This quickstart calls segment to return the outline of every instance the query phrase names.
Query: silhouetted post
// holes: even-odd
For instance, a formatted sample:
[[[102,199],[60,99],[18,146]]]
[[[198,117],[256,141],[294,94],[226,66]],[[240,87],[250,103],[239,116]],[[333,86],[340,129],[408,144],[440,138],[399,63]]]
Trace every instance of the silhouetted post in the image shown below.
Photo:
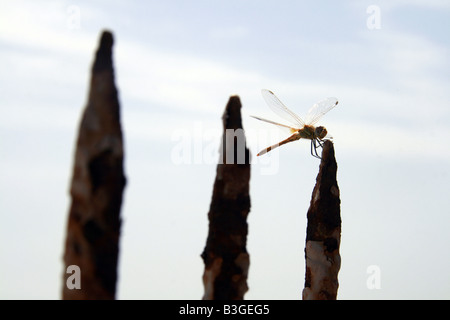
[[[341,263],[340,253],[339,253],[341,229],[340,204],[340,195],[336,177],[337,171],[337,164],[335,159],[333,143],[329,140],[324,143],[319,171],[314,188],[310,205],[307,215],[308,220],[307,229],[305,253],[306,261],[306,268],[305,287],[303,291],[303,299],[308,300],[335,300],[337,296],[338,285],[338,274]]]
[[[249,151],[246,147],[245,136],[242,126],[240,109],[241,105],[239,96],[231,96],[222,117],[224,130],[219,160],[210,208],[208,215],[209,221],[209,232],[205,249],[201,255],[205,264],[205,268],[203,276],[204,292],[203,300],[236,300],[244,298],[244,294],[248,291],[247,280],[249,265],[249,256],[246,247],[248,229],[247,218],[250,208],[249,184],[250,176],[250,156]]]
[[[120,108],[115,84],[112,57],[113,36],[110,32],[104,31],[101,36],[100,44],[93,65],[88,102],[82,116],[75,154],[73,174],[70,191],[72,200],[68,220],[64,260],[65,264],[62,298],[67,299],[114,299],[116,291],[117,270],[120,228],[121,223],[120,214],[122,195],[126,180],[124,175],[123,164],[123,144],[120,120]]]

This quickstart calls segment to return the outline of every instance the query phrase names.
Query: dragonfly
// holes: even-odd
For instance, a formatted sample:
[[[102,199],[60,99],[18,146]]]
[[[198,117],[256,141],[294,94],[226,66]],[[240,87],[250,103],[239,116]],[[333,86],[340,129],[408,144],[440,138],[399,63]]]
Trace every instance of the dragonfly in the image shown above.
[[[289,130],[292,135],[286,139],[274,145],[268,147],[259,152],[256,156],[260,156],[278,147],[287,143],[302,139],[307,139],[311,140],[311,155],[317,158],[321,159],[317,152],[318,147],[322,147],[324,139],[327,139],[327,131],[325,127],[321,126],[314,126],[322,117],[324,115],[338,104],[338,100],[332,96],[316,103],[312,106],[304,120],[284,105],[271,90],[262,89],[261,93],[265,101],[271,109],[273,111],[278,115],[286,120],[290,125],[283,124],[255,116],[250,116],[256,119],[273,124],[280,127],[289,129]]]

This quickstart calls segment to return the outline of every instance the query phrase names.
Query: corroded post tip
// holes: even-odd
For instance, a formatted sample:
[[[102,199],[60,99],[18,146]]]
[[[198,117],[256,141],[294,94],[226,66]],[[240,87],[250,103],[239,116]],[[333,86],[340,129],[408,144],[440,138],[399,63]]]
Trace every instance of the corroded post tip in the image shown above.
[[[68,219],[64,258],[63,288],[62,295],[64,300],[97,299],[115,299],[117,278],[117,269],[119,254],[119,245],[121,222],[121,209],[123,193],[126,181],[123,165],[124,157],[124,150],[122,132],[120,120],[120,108],[116,86],[114,80],[112,57],[112,50],[113,38],[110,32],[105,31],[101,36],[92,70],[88,101],[83,113],[78,131],[72,179],[70,187],[71,203]],[[79,281],[80,290],[74,290],[68,284],[73,276],[66,272],[68,267],[77,266],[81,273]]]
[[[306,264],[305,287],[303,291],[303,299],[308,300],[334,300],[337,298],[338,282],[338,274],[341,263],[341,259],[339,251],[340,245],[341,227],[340,204],[340,194],[337,182],[337,163],[335,158],[334,147],[332,142],[328,140],[324,142],[322,153],[322,158],[311,200],[310,207],[307,214],[308,219],[305,252]]]
[[[322,156],[321,164],[323,162],[335,161],[335,156],[334,147],[333,143],[329,140],[326,140],[323,145]]]
[[[224,113],[222,117],[224,129],[241,129],[242,127],[241,108],[242,107],[241,102],[239,96],[235,95],[234,96],[230,96],[229,100],[225,109]]]
[[[241,111],[241,104],[238,96],[231,96],[228,102],[222,117],[223,123],[223,134],[219,162],[217,168],[210,208],[208,213],[209,229],[206,245],[201,256],[205,265],[203,280],[205,290],[203,300],[242,300],[248,289],[247,280],[250,258],[246,248],[248,229],[247,217],[250,211],[250,197],[249,190],[250,172],[249,151],[246,145],[245,135],[242,126]]]
[[[97,72],[105,70],[113,70],[112,55],[112,49],[114,41],[113,34],[108,30],[103,31],[101,36],[100,41],[92,71]]]
[[[111,49],[114,41],[112,32],[108,31],[109,30],[104,30],[102,33],[100,43],[100,47],[103,48],[107,48]]]

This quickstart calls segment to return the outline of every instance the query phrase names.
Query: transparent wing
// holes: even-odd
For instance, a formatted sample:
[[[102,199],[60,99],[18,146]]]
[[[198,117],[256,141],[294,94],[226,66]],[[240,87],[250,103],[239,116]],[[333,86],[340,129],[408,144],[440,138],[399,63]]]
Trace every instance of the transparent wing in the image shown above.
[[[308,125],[313,125],[319,121],[323,115],[324,115],[338,104],[338,100],[337,99],[333,97],[329,97],[314,104],[308,112],[307,116],[305,118],[305,123]]]
[[[281,117],[290,123],[295,127],[302,128],[304,127],[305,123],[301,118],[285,106],[275,95],[272,91],[264,89],[263,88],[261,92],[264,99],[268,105],[271,109],[273,111]]]
[[[265,119],[255,116],[250,116],[261,121],[267,122],[283,128],[285,129],[289,129],[290,132],[293,133],[299,130],[301,128],[296,128],[282,124],[269,120]]]

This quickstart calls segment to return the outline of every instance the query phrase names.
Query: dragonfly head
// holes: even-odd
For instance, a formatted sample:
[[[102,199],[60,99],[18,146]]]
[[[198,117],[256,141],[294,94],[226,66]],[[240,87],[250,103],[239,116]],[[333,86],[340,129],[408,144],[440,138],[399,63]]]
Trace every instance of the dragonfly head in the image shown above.
[[[315,136],[320,139],[322,139],[327,135],[327,131],[325,127],[321,126],[319,126],[315,128]]]

